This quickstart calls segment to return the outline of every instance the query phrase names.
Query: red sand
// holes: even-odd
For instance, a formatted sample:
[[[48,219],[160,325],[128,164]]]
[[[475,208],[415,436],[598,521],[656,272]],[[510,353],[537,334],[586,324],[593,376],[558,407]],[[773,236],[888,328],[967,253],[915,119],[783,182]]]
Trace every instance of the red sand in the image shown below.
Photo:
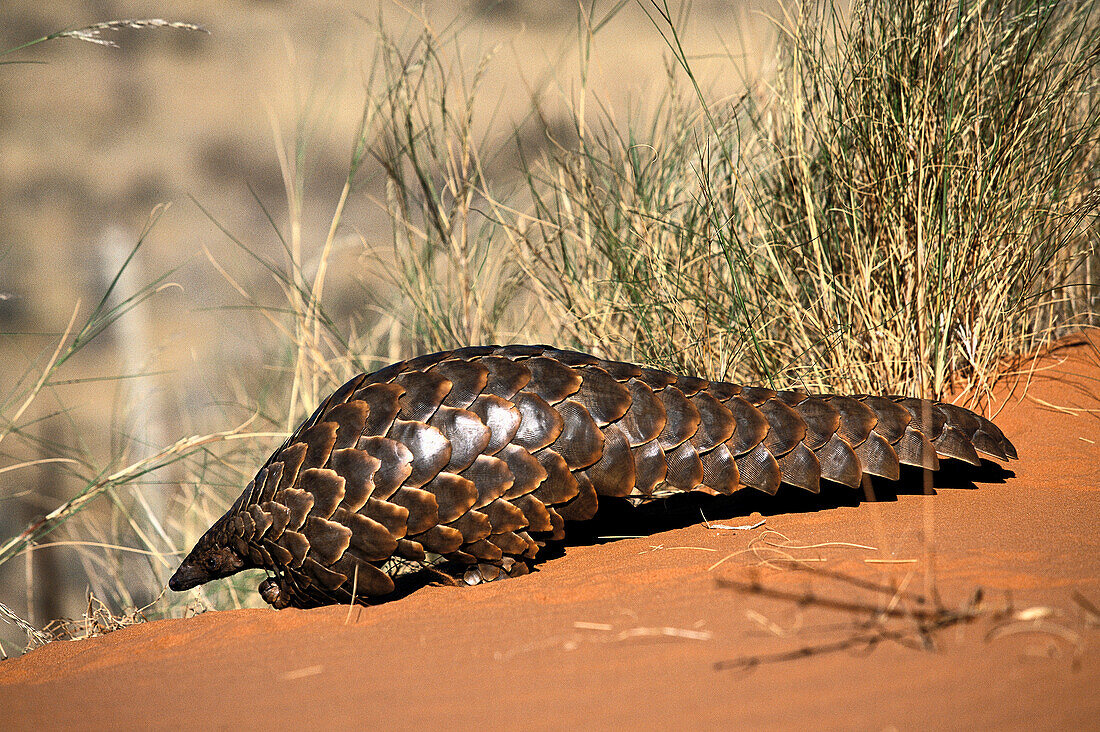
[[[709,530],[700,524],[603,545],[574,547],[530,576],[472,588],[431,587],[379,607],[212,612],[192,619],[151,622],[85,641],[56,643],[0,665],[0,693],[4,727],[146,727],[327,726],[563,729],[567,728],[894,727],[1100,728],[1100,658],[1096,652],[1098,619],[1075,600],[1075,593],[1100,606],[1100,333],[1092,332],[1089,343],[1060,349],[1039,362],[1025,399],[1018,388],[996,420],[1021,454],[1002,479],[991,470],[974,479],[976,491],[941,486],[935,496],[906,495],[890,500],[768,516],[766,527],[750,531]],[[799,545],[839,542],[864,545],[785,550],[800,558],[828,560],[810,564],[873,581],[906,580],[913,592],[935,587],[946,606],[959,607],[981,586],[989,608],[1010,602],[1025,620],[999,621],[991,615],[931,634],[935,652],[891,642],[734,670],[715,670],[714,663],[751,655],[774,654],[851,637],[867,613],[812,607],[717,586],[717,577],[746,580],[757,555],[741,553],[709,572],[713,563],[756,542],[770,528]],[[765,569],[756,574],[764,587],[879,606],[891,599],[827,577]],[[928,581],[928,546],[934,546],[935,581]],[[892,632],[914,628],[913,620],[889,621]]]

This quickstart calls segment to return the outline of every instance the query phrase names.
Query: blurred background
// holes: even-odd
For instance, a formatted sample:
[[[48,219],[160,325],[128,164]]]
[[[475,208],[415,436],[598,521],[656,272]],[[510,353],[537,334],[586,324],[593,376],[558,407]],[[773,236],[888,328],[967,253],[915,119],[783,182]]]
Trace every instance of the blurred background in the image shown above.
[[[400,42],[431,28],[470,79],[480,74],[480,103],[470,123],[485,143],[484,176],[496,186],[515,185],[521,173],[514,138],[531,157],[576,138],[570,111],[585,103],[613,117],[652,104],[664,86],[671,55],[643,5],[628,3],[589,40],[581,29],[615,9],[615,3],[596,4],[579,17],[576,0],[512,0],[414,4],[277,0],[145,2],[59,0],[0,3],[0,51],[58,31],[116,19],[159,18],[200,24],[208,33],[162,28],[104,32],[117,49],[63,37],[5,56],[0,71],[0,396],[7,421],[21,408],[75,313],[76,331],[96,309],[129,309],[47,378],[17,420],[0,425],[0,541],[73,498],[83,485],[188,436],[233,429],[272,404],[251,427],[260,432],[244,455],[207,454],[209,473],[169,465],[117,493],[111,488],[36,548],[0,565],[0,602],[39,628],[52,619],[86,613],[89,590],[118,610],[153,602],[184,546],[222,506],[207,504],[192,527],[162,527],[147,518],[186,514],[209,474],[234,496],[285,429],[287,415],[278,413],[293,380],[290,349],[255,307],[286,304],[282,283],[256,259],[281,262],[288,256],[279,236],[293,220],[300,226],[302,276],[312,278],[348,173],[382,27]],[[378,344],[378,352],[358,354],[367,365],[405,355],[399,314],[382,323],[390,285],[370,255],[393,248],[383,173],[369,158],[352,187],[331,252],[324,304],[341,330],[388,330],[362,342]],[[762,0],[695,2],[679,27],[700,82],[716,99],[741,93],[748,78],[762,73],[773,37],[773,5]],[[515,322],[514,340],[536,342],[554,337],[541,322]],[[22,630],[0,624],[0,642],[9,655],[26,645]],[[236,605],[256,602],[233,594]]]

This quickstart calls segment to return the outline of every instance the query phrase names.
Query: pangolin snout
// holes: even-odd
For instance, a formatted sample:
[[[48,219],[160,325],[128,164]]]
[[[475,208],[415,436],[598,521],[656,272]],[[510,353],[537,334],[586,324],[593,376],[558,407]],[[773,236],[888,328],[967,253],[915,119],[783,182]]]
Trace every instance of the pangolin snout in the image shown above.
[[[192,588],[209,581],[210,577],[203,569],[189,560],[185,560],[180,566],[173,575],[168,583],[169,588],[175,591],[184,591]]]

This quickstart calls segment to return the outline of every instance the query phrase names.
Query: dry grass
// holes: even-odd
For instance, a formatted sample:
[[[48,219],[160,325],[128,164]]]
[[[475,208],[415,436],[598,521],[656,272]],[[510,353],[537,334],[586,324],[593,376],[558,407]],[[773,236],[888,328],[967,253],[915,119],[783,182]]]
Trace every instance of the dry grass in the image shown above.
[[[530,272],[582,345],[733,380],[862,392],[881,391],[942,396],[963,376],[984,396],[1007,356],[1025,352],[1083,323],[1097,322],[1097,250],[1100,32],[1095,4],[932,2],[895,5],[821,3],[785,17],[774,78],[756,82],[742,100],[712,100],[699,87],[667,4],[652,2],[652,18],[675,59],[663,105],[652,118],[620,122],[604,115],[594,124],[577,115],[580,145],[531,170],[532,222],[520,240]]]

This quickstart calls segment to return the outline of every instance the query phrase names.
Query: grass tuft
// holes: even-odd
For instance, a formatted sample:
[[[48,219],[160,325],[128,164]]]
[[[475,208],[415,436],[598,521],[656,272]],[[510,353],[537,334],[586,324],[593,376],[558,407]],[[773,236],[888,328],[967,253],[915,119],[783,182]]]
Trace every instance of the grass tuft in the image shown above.
[[[1074,328],[1097,321],[1097,230],[1100,139],[1100,29],[1095,4],[932,2],[817,4],[793,11],[781,24],[774,79],[755,80],[740,100],[712,102],[698,85],[672,13],[665,3],[651,2],[651,19],[668,43],[673,62],[663,103],[651,118],[618,124],[608,115],[589,127],[576,149],[560,149],[547,165],[529,170],[535,223],[522,240],[524,256],[543,296],[555,304],[579,343],[725,379],[822,390],[898,392],[943,397],[962,379],[985,396],[1009,356],[1024,353]]]

